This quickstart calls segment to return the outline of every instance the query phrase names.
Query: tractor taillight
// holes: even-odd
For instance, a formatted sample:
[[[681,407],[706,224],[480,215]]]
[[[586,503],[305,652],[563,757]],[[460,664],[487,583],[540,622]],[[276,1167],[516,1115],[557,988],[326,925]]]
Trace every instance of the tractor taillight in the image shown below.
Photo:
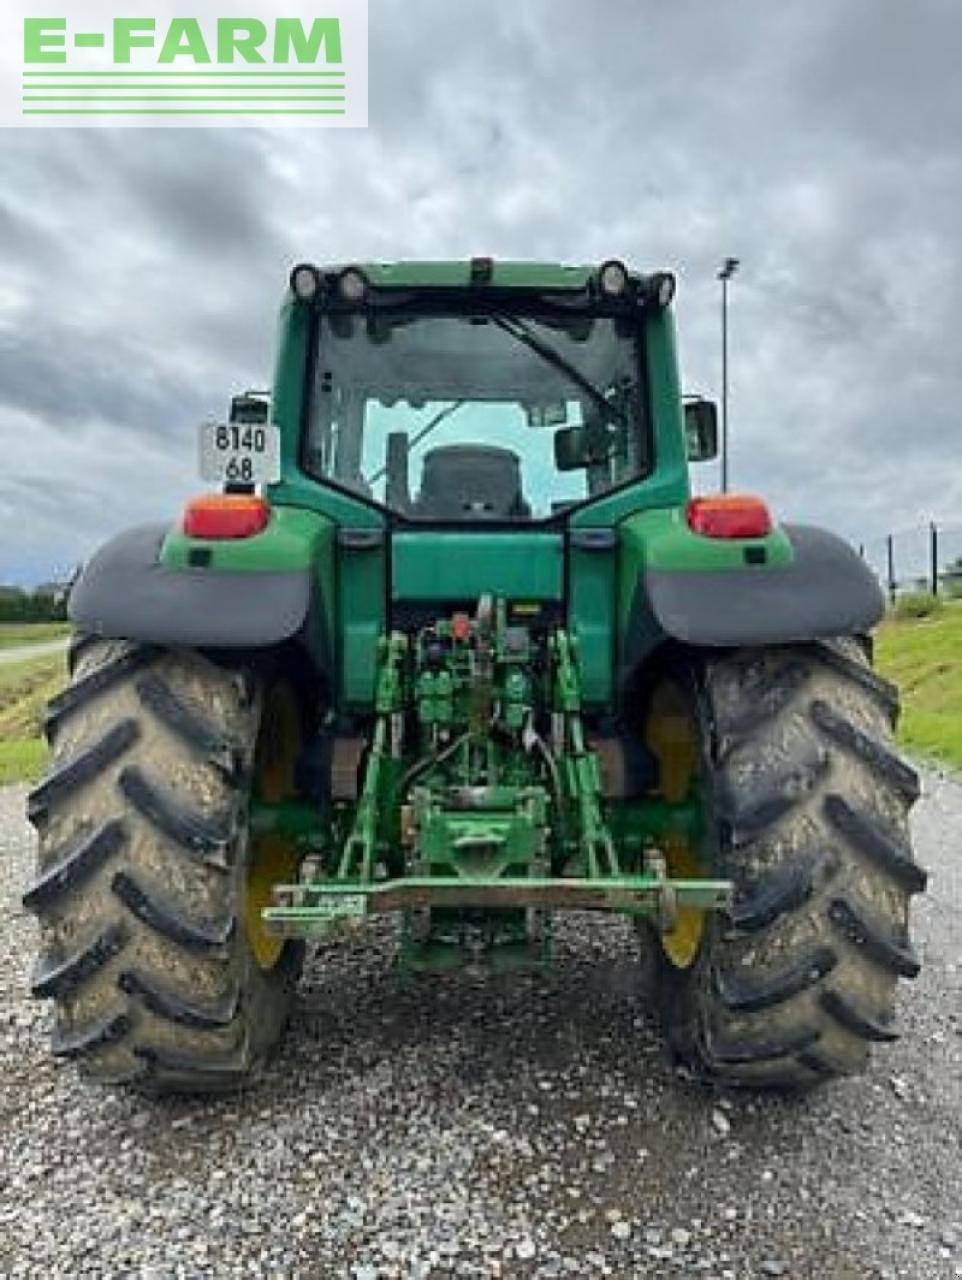
[[[259,533],[267,526],[270,516],[270,506],[264,498],[249,494],[206,494],[190,500],[185,509],[182,526],[184,533],[189,536],[208,539],[236,539],[249,537]]]
[[[725,539],[763,537],[772,530],[772,517],[763,499],[750,495],[726,495],[692,498],[687,504],[686,513],[687,523],[693,532],[707,537]]]

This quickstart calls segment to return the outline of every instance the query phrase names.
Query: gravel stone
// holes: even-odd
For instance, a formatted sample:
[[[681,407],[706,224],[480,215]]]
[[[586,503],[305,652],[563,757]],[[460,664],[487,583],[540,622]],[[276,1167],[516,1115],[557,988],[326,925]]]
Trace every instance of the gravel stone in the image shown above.
[[[716,1132],[721,1136],[729,1136],[731,1129],[731,1123],[724,1111],[717,1108],[712,1111],[711,1119],[712,1125]]]
[[[252,1280],[427,1280],[552,1277],[742,1280],[770,1276],[871,1280],[962,1280],[960,1197],[962,1162],[962,782],[927,769],[914,819],[919,860],[931,871],[930,891],[914,905],[914,931],[923,973],[899,1004],[900,1042],[881,1047],[866,1078],[840,1082],[806,1099],[722,1095],[680,1078],[664,1057],[632,932],[623,922],[576,916],[556,923],[556,965],[547,975],[406,977],[395,967],[396,929],[380,924],[324,944],[308,963],[292,1030],[269,1079],[237,1098],[152,1100],[80,1086],[71,1065],[54,1062],[46,1051],[51,1011],[27,995],[37,930],[19,898],[32,871],[34,840],[24,818],[25,787],[0,789],[0,1275],[21,1280]]]

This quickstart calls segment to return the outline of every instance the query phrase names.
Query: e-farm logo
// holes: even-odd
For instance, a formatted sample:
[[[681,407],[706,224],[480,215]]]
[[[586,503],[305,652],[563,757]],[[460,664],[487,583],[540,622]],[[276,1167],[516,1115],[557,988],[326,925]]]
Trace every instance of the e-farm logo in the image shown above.
[[[363,127],[367,121],[367,0],[321,0],[309,10],[297,0],[245,4],[241,14],[224,13],[221,0],[194,0],[167,13],[168,1],[136,6],[141,12],[117,11],[103,0],[69,6],[72,12],[51,17],[52,4],[21,0],[18,44],[22,50],[16,120],[10,119],[9,84],[4,124],[182,126],[262,123]]]

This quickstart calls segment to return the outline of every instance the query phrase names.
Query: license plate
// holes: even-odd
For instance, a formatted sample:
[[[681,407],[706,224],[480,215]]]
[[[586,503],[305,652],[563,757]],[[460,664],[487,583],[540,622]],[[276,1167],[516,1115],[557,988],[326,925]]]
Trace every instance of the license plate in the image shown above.
[[[229,423],[225,424],[206,423],[201,426],[199,441],[200,475],[206,481],[215,483],[258,484],[276,483],[280,478],[280,429],[272,424]]]

